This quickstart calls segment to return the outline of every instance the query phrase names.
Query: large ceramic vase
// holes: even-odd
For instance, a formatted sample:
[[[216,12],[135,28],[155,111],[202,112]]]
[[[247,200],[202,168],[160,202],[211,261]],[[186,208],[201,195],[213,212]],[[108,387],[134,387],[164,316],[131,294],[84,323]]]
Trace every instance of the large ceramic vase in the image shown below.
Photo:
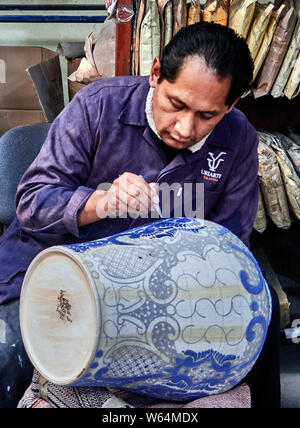
[[[245,245],[227,229],[209,221],[184,218],[174,218],[160,221],[130,230],[111,237],[81,244],[52,247],[41,252],[32,262],[25,277],[21,294],[20,317],[22,334],[27,353],[37,370],[52,383],[65,385],[113,387],[167,400],[184,400],[227,391],[243,379],[255,363],[263,346],[271,314],[271,299],[268,287],[256,261]]]

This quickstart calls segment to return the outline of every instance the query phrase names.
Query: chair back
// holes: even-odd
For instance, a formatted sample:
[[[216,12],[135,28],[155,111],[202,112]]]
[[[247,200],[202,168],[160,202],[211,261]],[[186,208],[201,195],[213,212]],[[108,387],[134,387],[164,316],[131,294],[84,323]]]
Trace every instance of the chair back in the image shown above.
[[[38,154],[47,136],[51,123],[40,123],[29,125],[19,126],[11,129],[1,136],[0,141],[0,222],[8,226],[15,217],[16,213],[15,208],[15,198],[17,187],[22,176]]]

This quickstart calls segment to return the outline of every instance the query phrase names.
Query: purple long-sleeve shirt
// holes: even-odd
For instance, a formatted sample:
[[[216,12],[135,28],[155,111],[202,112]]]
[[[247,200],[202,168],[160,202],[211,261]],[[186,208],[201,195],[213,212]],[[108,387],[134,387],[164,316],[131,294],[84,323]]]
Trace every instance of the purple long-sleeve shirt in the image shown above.
[[[257,208],[258,188],[257,134],[243,114],[235,108],[223,118],[211,133],[202,148],[194,153],[185,149],[169,163],[163,150],[148,126],[145,113],[145,102],[149,90],[148,77],[121,77],[94,82],[81,91],[53,122],[46,140],[38,156],[23,176],[18,188],[16,198],[17,217],[0,240],[0,303],[19,296],[24,274],[30,262],[40,251],[48,246],[86,241],[108,236],[138,225],[148,220],[127,218],[117,219],[107,218],[83,227],[78,228],[77,217],[89,197],[101,183],[112,183],[118,176],[127,171],[143,176],[147,182],[167,183],[171,185],[176,182],[184,189],[184,183],[204,183],[204,217],[227,227],[248,245]],[[197,197],[193,186],[193,197]]]

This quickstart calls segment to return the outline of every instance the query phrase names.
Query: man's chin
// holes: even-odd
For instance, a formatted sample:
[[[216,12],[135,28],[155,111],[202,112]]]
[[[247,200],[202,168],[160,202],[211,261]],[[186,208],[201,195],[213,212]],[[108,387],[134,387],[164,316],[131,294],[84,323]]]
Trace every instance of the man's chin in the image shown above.
[[[186,142],[182,142],[177,140],[170,137],[166,138],[163,138],[164,143],[168,146],[172,148],[180,150],[181,149],[185,149],[189,147],[194,144],[190,141]]]

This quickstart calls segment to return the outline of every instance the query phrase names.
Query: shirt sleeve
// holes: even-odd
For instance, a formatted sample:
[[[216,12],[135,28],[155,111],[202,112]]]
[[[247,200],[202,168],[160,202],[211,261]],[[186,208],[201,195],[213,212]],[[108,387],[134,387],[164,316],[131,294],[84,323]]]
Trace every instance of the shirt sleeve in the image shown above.
[[[239,151],[235,162],[233,165],[231,173],[222,193],[220,200],[214,209],[214,221],[226,227],[242,240],[248,247],[254,221],[257,211],[259,187],[258,172],[258,156],[257,152],[258,140],[258,135],[250,123],[246,120],[245,133],[241,132],[240,135]]]
[[[69,233],[77,237],[81,236],[77,224],[77,216],[89,197],[96,190],[85,186],[91,170],[95,148],[95,139],[91,128],[89,115],[84,96],[77,95],[54,121],[49,131],[47,138],[35,160],[24,174],[19,184],[16,195],[16,212],[21,225],[30,232],[40,232],[63,235]]]

